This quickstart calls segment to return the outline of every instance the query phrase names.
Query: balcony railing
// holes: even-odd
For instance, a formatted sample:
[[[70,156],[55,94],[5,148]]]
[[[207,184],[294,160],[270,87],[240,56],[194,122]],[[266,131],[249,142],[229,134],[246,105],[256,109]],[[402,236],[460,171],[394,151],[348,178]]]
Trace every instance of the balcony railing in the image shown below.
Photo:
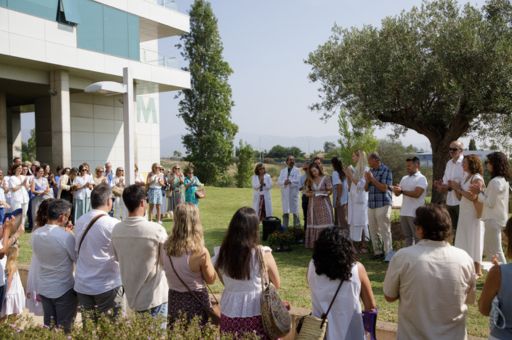
[[[179,9],[175,0],[145,0],[145,1],[164,7],[168,9],[175,10]]]
[[[169,68],[179,68],[178,61],[176,57],[168,56],[161,54],[158,52],[141,48],[140,51],[140,61],[147,64]]]

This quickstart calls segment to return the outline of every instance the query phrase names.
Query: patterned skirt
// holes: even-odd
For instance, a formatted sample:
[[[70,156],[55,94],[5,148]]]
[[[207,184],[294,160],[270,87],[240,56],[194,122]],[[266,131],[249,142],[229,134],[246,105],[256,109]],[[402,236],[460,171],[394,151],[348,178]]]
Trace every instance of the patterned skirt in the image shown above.
[[[188,292],[178,292],[170,289],[168,293],[168,304],[170,307],[168,313],[168,326],[172,328],[173,323],[179,320],[180,316],[183,315],[189,323],[194,317],[199,316],[201,324],[205,325],[208,320],[208,313],[204,310],[203,306],[209,306],[210,304],[209,295],[207,289],[205,288],[194,292],[196,297],[198,297],[201,303]]]
[[[261,316],[233,318],[228,317],[222,314],[220,322],[220,327],[221,333],[225,333],[232,334],[236,340],[237,339],[248,333],[253,333],[257,335],[260,339],[269,340],[269,337],[265,334],[264,330]]]
[[[333,213],[333,209],[330,201],[328,197],[324,196],[317,197],[313,197],[309,198],[308,207],[308,217],[307,226],[305,240],[305,248],[313,248],[315,243],[323,229],[330,227],[334,225]]]
[[[162,203],[163,198],[162,196],[162,192],[161,188],[149,188],[147,195],[148,197],[149,204],[156,205],[161,205]]]

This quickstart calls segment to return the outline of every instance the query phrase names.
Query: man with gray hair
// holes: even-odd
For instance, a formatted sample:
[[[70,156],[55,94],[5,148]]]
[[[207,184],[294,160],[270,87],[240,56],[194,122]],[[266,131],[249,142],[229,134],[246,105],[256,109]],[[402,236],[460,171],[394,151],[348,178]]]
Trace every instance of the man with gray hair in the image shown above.
[[[383,259],[383,254],[380,242],[382,242],[386,262],[390,260],[389,255],[392,255],[392,246],[391,223],[390,224],[392,199],[391,195],[392,185],[392,174],[389,168],[382,163],[379,155],[375,152],[368,155],[368,163],[370,170],[365,173],[366,184],[364,189],[369,193],[368,198],[368,217],[370,236],[372,243],[375,258]]]
[[[75,234],[75,249],[77,257],[74,288],[78,295],[79,304],[81,308],[83,319],[90,317],[97,321],[98,313],[109,314],[116,317],[121,309],[123,295],[119,264],[115,259],[112,244],[112,232],[115,225],[121,221],[108,215],[112,208],[112,190],[106,182],[96,186],[91,193],[91,204],[92,210],[82,216],[76,221]]]
[[[463,154],[464,146],[462,142],[458,141],[452,141],[449,146],[449,154],[451,159],[447,162],[442,180],[434,180],[434,186],[438,192],[447,193],[446,200],[446,206],[451,218],[454,237],[456,237],[456,230],[458,222],[460,200],[457,197],[455,192],[449,187],[448,182],[451,181],[462,183],[464,176],[464,172],[462,164],[464,156]]]
[[[32,236],[32,245],[33,251],[40,264],[40,270],[38,280],[38,292],[42,299],[44,318],[44,325],[48,327],[54,326],[63,328],[66,333],[70,333],[77,311],[77,296],[73,288],[74,284],[73,269],[76,260],[75,245],[75,239],[72,233],[66,230],[71,213],[71,203],[62,199],[56,199],[49,203],[48,210],[48,221],[46,225],[37,229]]]

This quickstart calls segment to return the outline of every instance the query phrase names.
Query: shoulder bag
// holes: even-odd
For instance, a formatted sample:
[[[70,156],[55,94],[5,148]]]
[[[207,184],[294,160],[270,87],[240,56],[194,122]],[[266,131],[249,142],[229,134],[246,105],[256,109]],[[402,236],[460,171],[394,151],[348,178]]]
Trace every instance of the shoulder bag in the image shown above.
[[[263,256],[263,250],[261,247],[257,252],[260,265],[260,271],[262,288],[261,303],[261,314],[263,327],[267,336],[272,339],[276,339],[284,336],[290,332],[291,328],[291,319],[290,314],[282,302],[274,285],[270,282]]]
[[[343,281],[341,281],[332,299],[326,312],[322,314],[320,318],[314,316],[310,314],[302,317],[299,321],[296,329],[297,335],[295,338],[297,340],[323,340],[325,337],[328,322],[327,318],[329,313],[338,294],[342,286]]]
[[[77,256],[79,254],[82,244],[85,238],[85,237],[91,228],[96,222],[98,220],[102,217],[107,216],[106,214],[99,214],[93,218],[87,226],[80,240],[77,252]]]
[[[219,302],[215,296],[211,291],[210,287],[205,283],[206,287],[207,287],[211,294],[209,295],[214,298],[210,300],[212,306],[208,306],[204,304],[194,291],[191,290],[182,279],[177,272],[174,266],[171,256],[168,255],[171,265],[172,269],[176,276],[183,286],[185,286],[188,291],[193,298],[200,304],[202,308],[207,314],[212,323],[216,325],[220,324],[221,311]]]

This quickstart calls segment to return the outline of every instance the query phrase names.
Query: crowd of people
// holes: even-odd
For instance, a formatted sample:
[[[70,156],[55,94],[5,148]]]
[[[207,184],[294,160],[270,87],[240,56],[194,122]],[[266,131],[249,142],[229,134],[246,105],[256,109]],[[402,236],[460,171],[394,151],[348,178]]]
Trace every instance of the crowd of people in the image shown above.
[[[219,280],[224,287],[220,301],[220,332],[240,334],[252,332],[267,340],[261,311],[262,281],[265,277],[278,289],[282,288],[279,270],[270,248],[260,244],[259,225],[264,218],[272,215],[271,195],[272,181],[263,164],[257,164],[253,178],[253,208],[241,207],[232,217],[221,245],[212,257],[206,247],[198,206],[202,185],[190,169],[183,176],[178,165],[166,173],[159,164],[154,163],[145,181],[138,176],[135,184],[126,185],[121,167],[114,174],[108,162],[91,176],[87,163],[53,177],[48,166],[33,168],[33,177],[20,165],[14,164],[3,184],[0,190],[0,212],[12,214],[2,225],[0,275],[1,313],[5,316],[20,314],[24,308],[43,316],[45,325],[71,331],[78,309],[84,319],[96,322],[101,314],[114,319],[124,313],[123,300],[133,312],[165,317],[169,328],[181,317],[198,317],[205,324],[213,312],[208,286]],[[447,204],[426,204],[427,180],[421,173],[419,160],[415,157],[405,159],[407,174],[398,182],[393,182],[392,173],[377,153],[366,154],[359,150],[352,155],[353,165],[346,167],[336,158],[332,160],[333,174],[328,176],[319,158],[304,165],[302,176],[291,155],[276,181],[281,188],[284,226],[299,226],[299,196],[301,192],[306,235],[305,246],[313,249],[307,272],[313,316],[328,315],[327,339],[365,339],[363,312],[377,314],[377,305],[365,266],[356,260],[356,252],[365,252],[365,240],[370,238],[375,258],[389,261],[382,292],[388,302],[398,301],[398,339],[463,339],[467,337],[467,305],[476,301],[476,281],[481,274],[483,254],[495,264],[489,272],[479,302],[480,311],[491,318],[491,339],[512,339],[512,264],[507,264],[501,238],[504,229],[507,240],[512,239],[512,220],[508,219],[510,169],[507,157],[501,151],[486,155],[485,165],[491,179],[484,185],[483,167],[479,158],[472,155],[463,156],[463,144],[457,141],[449,145],[450,156],[443,179],[433,182],[435,189],[448,192]],[[25,293],[17,270],[18,240],[23,232],[25,214],[32,222],[32,259]],[[390,225],[392,195],[404,196],[399,216],[406,246],[394,253]],[[160,222],[167,210],[164,201],[171,207],[174,223],[169,236]],[[510,245],[506,255],[512,255]]]

